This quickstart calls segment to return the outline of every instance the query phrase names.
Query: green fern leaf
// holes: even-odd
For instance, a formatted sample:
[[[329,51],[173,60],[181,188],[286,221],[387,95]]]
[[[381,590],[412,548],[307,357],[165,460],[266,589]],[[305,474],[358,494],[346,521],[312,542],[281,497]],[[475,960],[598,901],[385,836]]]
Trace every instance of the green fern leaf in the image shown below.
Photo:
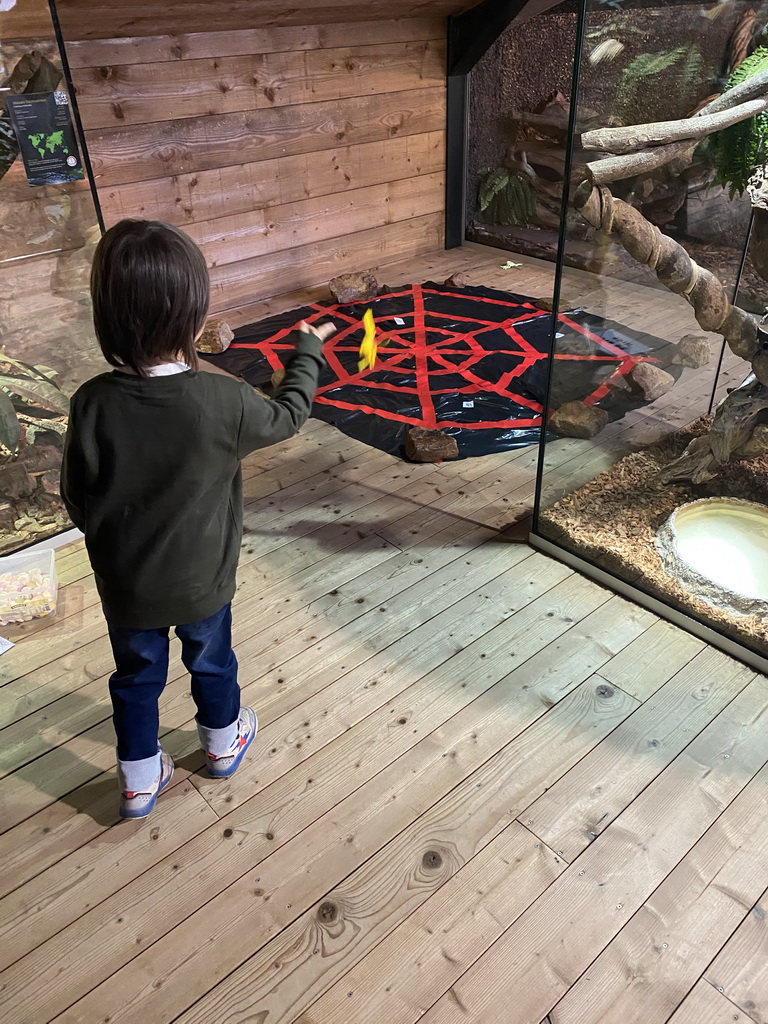
[[[712,152],[716,170],[716,182],[728,190],[731,198],[743,194],[749,180],[756,168],[766,162],[768,151],[768,112],[764,112],[751,119],[731,126],[712,136]],[[768,47],[759,47],[732,74],[724,87],[726,91],[768,68]]]
[[[482,210],[488,222],[503,226],[527,226],[535,219],[536,209],[536,195],[528,176],[521,172],[510,172],[504,169],[499,169],[490,174],[487,180],[483,185],[484,191],[480,198],[487,200],[487,205]]]
[[[704,72],[703,58],[698,48],[685,45],[671,50],[640,54],[624,69],[617,90],[613,110],[614,116],[623,123],[632,123],[637,111],[642,105],[642,93],[652,78],[663,75],[663,83],[654,83],[654,89],[667,88],[683,94],[700,83]]]
[[[481,184],[479,192],[479,204],[481,212],[485,212],[490,206],[493,200],[498,193],[507,186],[510,176],[510,172],[504,168],[499,168],[490,172],[486,177]]]

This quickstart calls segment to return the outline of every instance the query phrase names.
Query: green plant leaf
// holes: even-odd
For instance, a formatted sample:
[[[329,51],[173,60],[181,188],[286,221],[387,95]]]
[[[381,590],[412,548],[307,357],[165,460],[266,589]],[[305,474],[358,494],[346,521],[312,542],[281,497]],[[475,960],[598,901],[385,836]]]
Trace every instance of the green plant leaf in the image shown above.
[[[14,407],[8,395],[0,391],[0,442],[13,453],[17,452],[20,435],[20,427]]]
[[[57,388],[59,387],[47,374],[55,374],[56,372],[46,367],[38,366],[34,366],[13,358],[4,353],[0,353],[0,363],[14,366],[25,371],[24,376],[30,376],[34,379],[41,379],[50,383]]]
[[[536,210],[536,194],[529,177],[523,172],[510,172],[504,169],[498,169],[488,181],[485,194],[488,204],[484,211],[486,215],[486,220],[494,224],[505,226],[528,225],[535,220]]]
[[[712,152],[716,169],[716,182],[728,190],[730,198],[743,194],[749,180],[757,167],[765,163],[766,148],[768,144],[768,113],[763,112],[752,119],[735,124],[712,136]],[[734,71],[724,86],[724,92],[759,73],[768,68],[768,47],[759,47]]]
[[[65,395],[54,385],[46,381],[29,379],[20,379],[12,376],[0,375],[0,387],[9,392],[25,400],[62,415],[67,415],[69,411],[69,402]]]
[[[663,84],[654,83],[654,89],[668,89],[680,94],[686,94],[692,87],[700,84],[704,74],[704,62],[700,50],[692,45],[682,45],[671,50],[641,53],[624,69],[617,88],[612,111],[614,117],[623,123],[635,123],[637,109],[641,104],[643,91],[649,87],[650,80],[656,76],[664,75]]]
[[[481,183],[479,191],[479,206],[481,212],[485,212],[499,192],[507,186],[510,176],[510,172],[504,168],[500,168],[491,171]]]

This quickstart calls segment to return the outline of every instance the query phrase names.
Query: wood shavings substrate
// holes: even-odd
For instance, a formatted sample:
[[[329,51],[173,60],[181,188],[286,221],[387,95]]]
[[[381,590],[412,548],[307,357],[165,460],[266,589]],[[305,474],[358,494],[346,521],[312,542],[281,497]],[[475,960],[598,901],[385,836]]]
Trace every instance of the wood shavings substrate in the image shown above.
[[[738,498],[768,504],[768,456],[746,463],[729,464],[713,481],[700,485],[679,485],[661,488],[655,483],[658,471],[681,453],[691,439],[706,432],[711,421],[704,417],[691,426],[643,450],[629,454],[593,480],[540,514],[539,529],[542,535],[561,544],[581,557],[660,598],[705,623],[719,629],[764,654],[768,654],[768,624],[753,616],[739,616],[714,607],[694,597],[665,571],[655,545],[656,530],[679,505],[702,498],[717,496]]]

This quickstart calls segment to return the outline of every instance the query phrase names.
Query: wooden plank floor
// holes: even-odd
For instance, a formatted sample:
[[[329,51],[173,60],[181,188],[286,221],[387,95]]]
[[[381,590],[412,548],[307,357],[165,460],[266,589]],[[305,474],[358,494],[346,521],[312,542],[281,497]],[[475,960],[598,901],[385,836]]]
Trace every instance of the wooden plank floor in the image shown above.
[[[245,470],[246,526],[234,622],[245,699],[258,709],[262,729],[253,755],[232,781],[214,784],[202,775],[188,690],[176,647],[162,704],[163,742],[178,762],[174,782],[148,821],[117,824],[113,740],[107,691],[110,655],[92,578],[81,544],[60,551],[61,599],[57,619],[14,631],[16,647],[0,659],[0,1001],[7,1024],[471,1024],[765,1024],[768,1019],[768,680],[524,544],[536,453],[533,448],[440,466],[407,465],[311,420],[296,438],[250,458]],[[598,449],[573,440],[553,443],[547,459],[566,487],[622,449],[701,413],[706,375],[687,371],[674,396],[614,426]],[[541,295],[551,289],[551,268],[528,260],[518,271],[501,271],[495,251],[471,246],[400,268],[400,280],[439,277],[461,267],[472,279]],[[637,327],[673,316],[660,293],[602,282],[600,312]],[[691,330],[684,304],[673,329]]]

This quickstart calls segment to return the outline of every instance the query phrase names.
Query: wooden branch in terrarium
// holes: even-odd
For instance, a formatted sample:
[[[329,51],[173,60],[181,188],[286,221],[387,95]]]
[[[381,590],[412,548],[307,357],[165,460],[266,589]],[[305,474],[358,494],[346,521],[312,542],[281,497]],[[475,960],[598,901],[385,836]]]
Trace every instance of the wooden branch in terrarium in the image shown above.
[[[562,172],[560,177],[553,180],[546,179],[533,167],[529,160],[529,152],[521,147],[510,147],[504,158],[503,166],[512,172],[521,172],[528,177],[538,193],[555,200],[559,203],[562,199],[563,183]],[[545,158],[542,159],[531,153],[540,169],[548,167],[552,168],[556,166]]]
[[[676,160],[683,160],[686,165],[690,162],[698,141],[686,140],[633,153],[607,157],[586,164],[586,169],[592,183],[596,185],[624,179],[656,170]]]
[[[565,153],[563,149],[554,145],[542,142],[526,141],[512,144],[507,151],[503,161],[504,165],[514,170],[522,170],[530,176],[536,174],[532,165],[551,171],[552,180],[562,182],[565,168]]]
[[[753,458],[768,450],[763,426],[768,420],[768,366],[759,337],[757,319],[731,304],[720,281],[710,272],[698,265],[681,245],[664,234],[637,210],[613,196],[608,188],[585,183],[575,192],[574,205],[589,224],[607,233],[615,234],[629,254],[654,272],[662,284],[688,301],[700,326],[707,331],[721,333],[734,353],[752,364],[753,374],[741,387],[731,392],[718,408],[712,428],[708,434],[691,443],[681,457],[665,468],[659,479],[661,483],[686,480],[700,482],[716,475],[717,467],[735,459]]]
[[[761,97],[768,92],[768,69],[757,73],[729,90],[719,95],[699,110],[693,117],[697,118],[730,109],[742,103]]]
[[[597,150],[617,154],[631,153],[652,146],[687,140],[698,140],[732,125],[752,118],[768,109],[768,96],[762,96],[723,111],[707,114],[701,113],[691,118],[623,127],[594,129],[581,135],[582,146],[588,150]]]
[[[561,117],[546,113],[531,113],[513,110],[507,115],[510,124],[521,125],[528,129],[538,130],[542,134],[564,143],[568,132],[568,116],[566,111]]]
[[[721,282],[709,271],[699,266],[679,243],[663,233],[637,210],[621,200],[615,198],[608,188],[584,183],[574,194],[574,206],[589,223],[607,233],[615,233],[624,247],[634,258],[654,272],[662,284],[674,292],[683,296],[692,306],[699,325],[705,330],[722,334],[735,354],[751,362],[758,352],[758,325],[754,317],[730,303]],[[764,383],[768,384],[768,372]]]
[[[768,389],[751,377],[742,385],[733,391],[718,407],[709,433],[693,439],[680,456],[659,472],[657,479],[661,485],[689,482],[700,484],[714,478],[723,464],[732,461],[747,461],[764,456],[768,450]]]
[[[744,14],[734,30],[729,42],[728,63],[729,74],[733,73],[746,59],[752,49],[752,45],[757,19],[757,12],[749,8]],[[740,102],[745,96],[734,102]]]
[[[732,123],[737,124],[754,116],[754,108],[744,104],[768,101],[768,69],[756,74],[704,104],[688,118],[672,122],[663,122],[616,129],[607,128],[585,133],[582,137],[583,148],[593,150],[600,148],[615,155],[588,162],[585,167],[593,184],[603,184],[651,172],[677,160],[689,163],[700,140],[725,126],[711,119],[711,115],[722,114],[738,115]],[[641,133],[648,137],[643,148],[621,151],[631,133]],[[659,137],[680,133],[678,140],[659,142]]]

